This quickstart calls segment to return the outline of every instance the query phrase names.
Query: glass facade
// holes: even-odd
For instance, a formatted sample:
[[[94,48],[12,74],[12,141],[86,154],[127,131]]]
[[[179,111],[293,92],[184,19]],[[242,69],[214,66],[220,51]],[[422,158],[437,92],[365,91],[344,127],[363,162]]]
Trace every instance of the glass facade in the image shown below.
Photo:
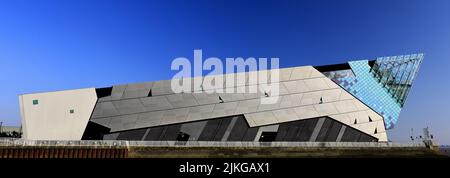
[[[393,128],[397,121],[401,110],[408,94],[415,76],[423,59],[423,54],[417,54],[413,55],[386,57],[376,59],[371,67],[368,60],[352,61],[348,63],[351,69],[328,72],[324,72],[324,74],[361,101],[378,113],[383,116],[386,128],[387,129]]]
[[[399,103],[403,106],[404,102],[411,87],[413,81],[416,75],[420,65],[423,59],[423,54],[413,54],[415,55],[396,56],[390,57],[386,57],[378,58],[375,62],[373,66],[370,71],[378,80]]]

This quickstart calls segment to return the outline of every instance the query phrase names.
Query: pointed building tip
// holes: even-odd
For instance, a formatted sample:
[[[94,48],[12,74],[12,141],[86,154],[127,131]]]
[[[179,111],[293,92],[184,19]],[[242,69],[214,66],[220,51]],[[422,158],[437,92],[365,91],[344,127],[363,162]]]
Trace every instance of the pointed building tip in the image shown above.
[[[424,53],[418,53],[414,54],[394,56],[379,57],[374,60],[360,60],[350,61],[344,64],[322,66],[314,67],[327,77],[379,114],[383,116],[387,129],[393,128],[398,119],[399,114],[410,91],[410,89],[425,55]]]
[[[418,71],[424,57],[424,53],[417,53],[419,54],[404,55],[400,56],[382,57],[377,59],[372,67],[371,71],[378,80],[387,90],[398,103],[402,106],[403,105]]]

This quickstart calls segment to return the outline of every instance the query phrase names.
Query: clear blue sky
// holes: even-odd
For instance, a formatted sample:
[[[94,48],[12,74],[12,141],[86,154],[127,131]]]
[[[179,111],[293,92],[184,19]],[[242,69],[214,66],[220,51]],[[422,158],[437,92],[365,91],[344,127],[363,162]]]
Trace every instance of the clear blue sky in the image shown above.
[[[170,71],[170,62],[176,57],[185,56],[192,59],[193,49],[203,49],[204,57],[280,57],[280,67],[341,63],[345,61],[422,52],[426,54],[424,62],[396,127],[388,133],[392,141],[408,142],[410,129],[414,128],[417,134],[420,129],[428,125],[442,144],[450,144],[450,81],[450,1],[439,0],[435,1],[425,0],[421,1],[397,0],[311,1],[218,1],[165,1],[63,0],[48,1],[38,0],[0,0],[0,120],[6,125],[20,125],[18,94],[36,92],[91,87],[101,87],[116,84],[170,79],[174,73]]]

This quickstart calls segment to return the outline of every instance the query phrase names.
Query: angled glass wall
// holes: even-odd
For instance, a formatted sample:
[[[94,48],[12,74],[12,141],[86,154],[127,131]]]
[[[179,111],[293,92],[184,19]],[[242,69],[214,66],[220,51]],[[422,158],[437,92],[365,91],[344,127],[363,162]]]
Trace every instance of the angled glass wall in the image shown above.
[[[411,55],[384,57],[378,58],[374,61],[362,60],[348,62],[350,69],[322,72],[325,75],[379,114],[383,116],[386,128],[387,129],[393,128],[397,121],[401,110],[412,85],[412,83],[416,75],[423,60],[423,54],[415,54]]]
[[[412,83],[423,60],[423,54],[414,54],[412,55],[399,56],[387,57],[382,57],[377,59],[374,64],[370,71],[378,80],[388,91],[397,101],[403,107],[406,98],[411,87]]]

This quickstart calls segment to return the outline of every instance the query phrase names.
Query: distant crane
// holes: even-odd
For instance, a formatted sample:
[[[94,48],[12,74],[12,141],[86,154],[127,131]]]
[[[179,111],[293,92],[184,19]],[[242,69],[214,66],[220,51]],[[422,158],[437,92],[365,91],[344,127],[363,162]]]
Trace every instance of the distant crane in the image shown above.
[[[414,139],[414,135],[413,128],[411,128],[411,133],[410,138],[413,143],[417,143],[416,142],[420,144],[421,143],[425,144],[427,147],[431,147],[432,146],[434,141],[433,142],[434,136],[430,133],[428,125],[426,128],[423,128],[423,134],[415,137]]]

